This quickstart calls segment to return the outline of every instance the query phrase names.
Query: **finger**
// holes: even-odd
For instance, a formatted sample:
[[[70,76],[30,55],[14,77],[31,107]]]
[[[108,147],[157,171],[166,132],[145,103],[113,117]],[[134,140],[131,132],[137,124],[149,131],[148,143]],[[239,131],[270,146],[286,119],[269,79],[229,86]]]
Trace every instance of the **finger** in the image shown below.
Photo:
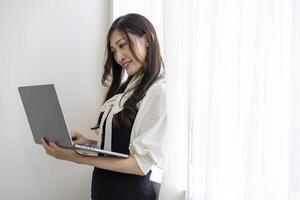
[[[42,138],[41,140],[42,142],[42,146],[43,146],[45,150],[48,155],[53,155],[53,149],[51,145],[50,147],[50,143],[49,145],[45,140],[45,139]]]
[[[80,139],[76,139],[72,141],[74,142],[72,143],[77,144],[82,144],[82,141]]]
[[[44,145],[46,143],[44,139],[45,138],[41,138],[41,143]]]
[[[73,137],[71,138],[73,142],[79,139],[75,136],[71,136]]]
[[[51,147],[49,146],[44,146],[45,151],[46,149],[47,154],[51,154],[52,150],[53,151]]]
[[[48,145],[44,139],[42,137],[41,141],[42,145],[46,150],[48,147]]]
[[[48,143],[44,140],[46,139],[43,139],[42,142],[43,147],[48,150],[52,149],[51,148],[50,143]]]
[[[47,151],[47,148],[44,144],[43,142],[42,145],[45,151]]]
[[[45,151],[48,155],[52,155],[52,151],[50,147],[46,144],[43,144],[43,147]]]
[[[57,150],[61,149],[60,148],[59,146],[52,142],[50,142],[49,145],[52,149]]]
[[[80,135],[81,134],[77,131],[71,131],[70,134],[72,137],[76,137]]]

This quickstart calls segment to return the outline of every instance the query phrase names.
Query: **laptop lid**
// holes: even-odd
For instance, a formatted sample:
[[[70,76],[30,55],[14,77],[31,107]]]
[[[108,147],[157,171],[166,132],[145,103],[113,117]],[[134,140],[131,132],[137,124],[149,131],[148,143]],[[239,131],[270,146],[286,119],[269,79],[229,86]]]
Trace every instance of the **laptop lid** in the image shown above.
[[[19,92],[27,117],[32,133],[34,139],[36,144],[41,144],[41,138],[45,138],[49,141],[54,142],[60,146],[68,148],[72,148],[73,144],[66,124],[63,115],[53,83],[46,85],[40,85],[32,86],[18,87]]]

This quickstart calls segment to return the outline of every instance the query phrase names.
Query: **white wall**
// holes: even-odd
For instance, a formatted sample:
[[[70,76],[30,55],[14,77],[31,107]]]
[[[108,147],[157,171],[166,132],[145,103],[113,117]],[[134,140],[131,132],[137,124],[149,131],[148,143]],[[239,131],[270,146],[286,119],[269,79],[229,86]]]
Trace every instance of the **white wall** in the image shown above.
[[[104,96],[105,89],[100,84],[103,62],[104,50],[106,33],[110,24],[110,0],[104,0],[0,0],[0,136],[1,140],[0,153],[0,199],[50,200],[89,199],[90,191],[92,167],[78,165],[64,161],[57,160],[46,155],[42,147],[34,143],[29,126],[18,92],[17,87],[23,85],[42,84],[55,83],[57,91],[65,117],[71,130],[78,130],[90,137],[95,135],[88,129],[97,121],[100,104]]]

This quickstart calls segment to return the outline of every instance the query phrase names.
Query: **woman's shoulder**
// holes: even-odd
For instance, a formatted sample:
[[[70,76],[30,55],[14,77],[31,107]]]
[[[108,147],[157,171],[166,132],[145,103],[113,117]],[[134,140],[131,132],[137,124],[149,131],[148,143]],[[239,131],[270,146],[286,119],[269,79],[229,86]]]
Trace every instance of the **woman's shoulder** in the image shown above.
[[[149,87],[149,88],[146,93],[146,96],[153,94],[161,93],[165,93],[166,91],[166,83],[165,79],[160,79],[156,81]]]
[[[147,91],[145,95],[142,100],[137,103],[137,107],[140,108],[142,104],[147,104],[155,99],[159,100],[164,99],[165,99],[166,93],[166,81],[163,79],[159,79],[150,86]]]

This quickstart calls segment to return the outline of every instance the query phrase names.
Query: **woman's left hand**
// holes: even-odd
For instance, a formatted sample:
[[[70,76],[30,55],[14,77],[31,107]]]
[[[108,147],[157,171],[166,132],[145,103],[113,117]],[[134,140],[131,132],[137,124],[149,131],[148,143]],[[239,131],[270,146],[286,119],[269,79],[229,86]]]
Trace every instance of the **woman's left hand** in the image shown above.
[[[58,146],[54,143],[50,143],[48,144],[43,138],[42,140],[42,144],[47,154],[56,158],[57,159],[65,160],[77,163],[81,163],[80,162],[82,156],[74,151],[74,150],[63,148],[62,148]]]

